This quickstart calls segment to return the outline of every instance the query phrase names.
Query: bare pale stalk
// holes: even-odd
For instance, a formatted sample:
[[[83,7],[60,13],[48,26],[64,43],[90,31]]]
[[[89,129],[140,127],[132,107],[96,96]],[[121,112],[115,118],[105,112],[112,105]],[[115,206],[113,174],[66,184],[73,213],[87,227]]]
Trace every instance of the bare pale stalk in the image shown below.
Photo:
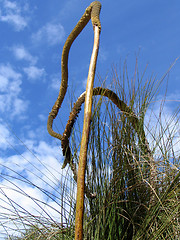
[[[99,44],[100,31],[99,27],[95,25],[94,28],[94,44],[90,63],[88,76],[86,88],[86,92],[84,110],[84,119],[82,137],[81,142],[80,153],[78,170],[77,187],[77,192],[76,209],[75,230],[75,240],[82,240],[83,238],[83,222],[84,204],[84,200],[85,178],[85,171],[87,156],[88,142],[90,125],[92,108],[93,87],[96,67],[97,58],[98,54]]]

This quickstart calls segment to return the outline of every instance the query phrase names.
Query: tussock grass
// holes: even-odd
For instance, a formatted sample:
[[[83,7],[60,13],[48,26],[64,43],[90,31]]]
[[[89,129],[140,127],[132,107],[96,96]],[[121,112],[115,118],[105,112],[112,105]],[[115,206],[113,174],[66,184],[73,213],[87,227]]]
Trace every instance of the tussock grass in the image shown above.
[[[180,193],[180,162],[178,146],[179,142],[179,107],[167,120],[163,118],[163,108],[166,102],[165,98],[161,103],[159,114],[154,113],[152,104],[157,100],[160,88],[167,75],[159,80],[152,76],[148,78],[145,70],[141,75],[138,70],[138,62],[136,62],[135,71],[131,78],[128,74],[126,61],[122,69],[112,68],[111,83],[110,88],[129,106],[139,119],[139,131],[144,128],[151,152],[147,153],[144,149],[140,138],[128,118],[107,98],[101,96],[93,98],[93,112],[88,149],[88,156],[86,170],[86,183],[91,192],[96,192],[97,196],[94,200],[86,196],[85,203],[84,226],[84,239],[93,239],[97,240],[108,239],[134,240],[143,239],[178,239],[180,235],[179,223]],[[40,216],[34,214],[23,208],[10,200],[1,186],[1,198],[6,204],[7,211],[1,213],[1,224],[5,226],[7,219],[13,223],[13,228],[22,235],[15,237],[9,235],[9,239],[74,239],[75,198],[76,184],[68,169],[56,184],[62,190],[57,193],[57,188],[53,185],[47,189],[40,188],[31,181],[27,180],[25,176],[16,174],[2,176],[8,180],[15,192],[24,195],[38,205]],[[81,114],[71,134],[71,147],[74,163],[78,163],[82,125]],[[15,185],[17,180],[31,185],[56,203],[56,207],[47,202],[43,202],[26,194],[23,189],[18,189]],[[59,220],[53,218],[49,211],[53,206],[59,215]],[[100,82],[103,86],[105,83]]]

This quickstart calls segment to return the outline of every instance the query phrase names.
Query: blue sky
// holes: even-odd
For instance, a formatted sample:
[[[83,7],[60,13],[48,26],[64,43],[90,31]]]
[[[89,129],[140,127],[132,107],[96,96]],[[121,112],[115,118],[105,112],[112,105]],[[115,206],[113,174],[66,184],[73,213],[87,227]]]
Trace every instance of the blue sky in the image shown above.
[[[61,171],[61,165],[63,160],[59,143],[49,136],[46,129],[47,116],[57,97],[60,84],[61,68],[60,69],[61,54],[64,42],[91,1],[81,0],[37,0],[0,0],[0,91],[0,163],[2,167],[2,173],[8,173],[14,176],[12,171],[5,170],[4,166],[11,168],[42,187],[49,181],[54,182],[53,188],[49,186],[49,191],[59,188],[58,180],[62,174],[66,174],[66,170]],[[147,73],[148,77],[153,73],[160,79],[180,54],[180,29],[179,25],[180,13],[180,0],[165,1],[153,0],[142,1],[119,0],[109,1],[102,1],[101,17],[102,30],[101,35],[97,69],[98,74],[103,78],[107,77],[107,85],[113,64],[122,64],[127,57],[129,76],[133,76],[137,54],[139,61],[139,71],[142,72],[148,63]],[[70,51],[69,64],[69,93],[73,92],[76,98],[85,90],[85,84],[93,43],[93,30],[90,22],[73,45]],[[169,115],[180,100],[180,60],[177,60],[170,73],[167,95],[167,99],[172,100],[165,110]],[[67,93],[56,125],[61,133],[67,120],[70,109],[70,99]],[[25,200],[11,189],[15,188],[5,178],[1,178],[1,186],[9,186],[8,194],[23,205]],[[45,196],[36,189],[21,182],[15,184],[41,199],[45,201]],[[29,203],[25,205],[29,211],[35,211],[36,207]],[[6,200],[0,202],[0,206],[4,206]],[[50,199],[49,206],[56,205]],[[35,177],[32,173],[38,174],[39,178]]]

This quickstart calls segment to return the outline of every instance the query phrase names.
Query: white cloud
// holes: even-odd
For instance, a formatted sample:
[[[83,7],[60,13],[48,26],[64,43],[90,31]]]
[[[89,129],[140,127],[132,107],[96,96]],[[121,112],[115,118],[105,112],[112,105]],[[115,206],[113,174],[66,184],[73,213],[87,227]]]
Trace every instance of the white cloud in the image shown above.
[[[62,164],[61,163],[62,155],[58,146],[54,146],[43,141],[41,141],[37,144],[30,139],[30,151],[26,150],[21,154],[13,155],[7,158],[0,158],[0,165],[7,166],[1,170],[0,191],[0,215],[5,217],[1,222],[0,230],[1,234],[7,230],[8,233],[15,233],[15,231],[11,231],[11,227],[17,230],[17,226],[13,225],[13,217],[18,225],[18,217],[23,217],[23,222],[27,224],[28,218],[31,223],[38,218],[42,221],[46,219],[49,223],[55,221],[59,222],[61,211],[61,203],[62,197],[60,197],[63,190],[65,195],[64,201],[67,202],[70,194],[69,189],[71,181],[71,188],[73,185],[73,181],[72,176],[67,169],[61,169]],[[65,203],[64,206],[68,212],[68,208]],[[23,227],[20,222],[19,227]],[[75,198],[73,190],[73,198]]]
[[[23,104],[25,103],[24,100],[23,100],[19,98],[15,98],[13,103],[14,109],[13,113],[12,114],[13,118],[15,116],[20,116],[23,111],[24,113],[27,109],[27,104]]]
[[[22,76],[21,74],[16,72],[9,64],[5,65],[6,64],[1,64],[0,67],[0,111],[3,113],[9,114],[10,117],[19,116],[26,110],[27,106],[27,101],[23,101],[19,96],[21,92]]]
[[[42,114],[39,114],[38,117],[41,121],[47,121],[47,116]]]
[[[172,157],[172,152],[174,152],[177,158],[180,154],[180,131],[179,116],[177,111],[176,110],[176,106],[178,99],[180,96],[176,95],[169,95],[168,97],[167,95],[165,102],[163,102],[163,96],[159,96],[159,99],[161,99],[154,104],[151,109],[148,110],[145,117],[146,128],[146,132],[148,140],[150,144],[151,149],[155,148],[156,149],[155,154],[158,156],[162,156],[163,151],[170,154],[169,157]]]
[[[17,10],[17,6],[15,2],[11,2],[6,0],[4,2],[4,6],[9,9],[16,10]]]
[[[38,32],[33,34],[32,37],[33,42],[37,43],[39,42],[48,41],[46,42],[50,45],[54,45],[60,43],[64,38],[65,34],[63,26],[60,24],[56,24],[48,23],[39,30],[38,31]]]
[[[9,0],[3,0],[5,1],[0,1],[2,2],[1,4],[0,17],[0,21],[9,23],[9,24],[13,25],[16,31],[20,31],[24,29],[27,25],[27,18],[23,16],[22,15],[22,7],[15,2],[7,1]]]
[[[1,76],[4,76],[6,78],[12,78],[16,80],[20,79],[21,76],[22,75],[14,71],[10,65],[2,65],[4,64],[0,65],[0,70]]]
[[[12,49],[15,57],[16,57],[17,60],[25,60],[29,62],[30,64],[30,66],[26,67],[23,68],[23,70],[26,74],[28,77],[28,79],[33,81],[34,80],[39,79],[43,77],[43,80],[46,74],[44,68],[39,68],[36,66],[35,65],[37,62],[37,57],[32,56],[25,48],[24,46],[14,46]]]
[[[44,188],[47,190],[52,190],[56,185],[62,177],[66,171],[61,169],[62,164],[61,159],[62,161],[62,154],[60,148],[57,146],[53,146],[43,141],[37,142],[31,138],[30,140],[26,139],[25,143],[27,148],[25,151],[20,154],[12,155],[8,157],[4,158],[0,158],[0,164],[4,165],[8,168],[3,170],[7,172],[11,170],[8,169],[12,169],[14,172],[11,171],[11,175],[14,176],[18,173],[23,175],[23,176],[37,186]],[[19,147],[16,145],[16,149]],[[22,145],[21,148],[22,150]],[[2,172],[2,167],[1,170]]]
[[[36,143],[36,141],[26,139],[26,146],[29,150],[25,149],[25,151],[20,154],[13,155],[4,158],[0,158],[0,164],[7,167],[3,169],[1,166],[1,171],[9,172],[11,176],[17,176],[17,174],[22,174],[27,180],[32,182],[34,185],[47,190],[52,190],[58,186],[60,180],[67,171],[61,169],[62,164],[61,159],[62,161],[62,155],[61,151],[58,146],[53,146],[43,141]],[[8,131],[5,135],[7,138],[10,134]],[[16,145],[16,149],[19,147]],[[22,181],[21,185],[24,184]]]
[[[30,80],[34,80],[42,78],[44,78],[45,74],[45,72],[44,68],[39,68],[35,66],[31,66],[27,67],[23,69],[24,71],[27,75]]]
[[[24,60],[28,61],[32,64],[34,64],[32,65],[36,64],[37,60],[37,57],[33,57],[24,47],[25,46],[14,46],[12,49],[15,56],[17,60]]]
[[[4,125],[2,119],[0,119],[0,150],[5,150],[11,146],[8,144],[13,144],[14,142],[14,141],[13,137],[12,137],[10,132],[8,128]]]
[[[51,78],[52,80],[50,86],[52,89],[59,91],[61,82],[59,74],[55,75],[54,74]]]
[[[5,76],[1,75],[0,76],[0,86],[1,92],[4,91],[2,92],[6,91],[8,84],[8,80]]]
[[[24,233],[21,229],[25,226],[24,224],[30,225],[28,224],[38,223],[42,222],[42,225],[46,221],[53,223],[57,222],[60,218],[61,210],[62,209],[60,204],[50,199],[40,190],[31,186],[26,185],[21,182],[21,184],[17,181],[12,182],[12,184],[5,180],[0,185],[0,194],[1,196],[0,201],[0,205],[1,221],[0,232],[1,230],[0,236],[7,237],[7,233],[15,236],[20,236],[20,233]],[[5,238],[0,238],[1,239]]]

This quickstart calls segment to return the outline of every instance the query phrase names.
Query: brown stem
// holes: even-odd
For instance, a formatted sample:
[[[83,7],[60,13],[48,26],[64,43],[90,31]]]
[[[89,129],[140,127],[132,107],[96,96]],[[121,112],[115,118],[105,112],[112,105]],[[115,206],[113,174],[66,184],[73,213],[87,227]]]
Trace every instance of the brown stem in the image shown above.
[[[88,76],[86,90],[85,102],[84,111],[84,119],[82,136],[81,143],[79,161],[78,171],[77,184],[77,190],[76,209],[75,230],[75,240],[82,240],[83,238],[83,223],[84,203],[85,181],[85,171],[87,155],[88,142],[90,125],[91,116],[92,108],[92,103],[93,89],[94,79],[96,67],[97,55],[98,57],[99,41],[100,31],[99,27],[95,25],[94,28],[94,45],[90,63]]]

